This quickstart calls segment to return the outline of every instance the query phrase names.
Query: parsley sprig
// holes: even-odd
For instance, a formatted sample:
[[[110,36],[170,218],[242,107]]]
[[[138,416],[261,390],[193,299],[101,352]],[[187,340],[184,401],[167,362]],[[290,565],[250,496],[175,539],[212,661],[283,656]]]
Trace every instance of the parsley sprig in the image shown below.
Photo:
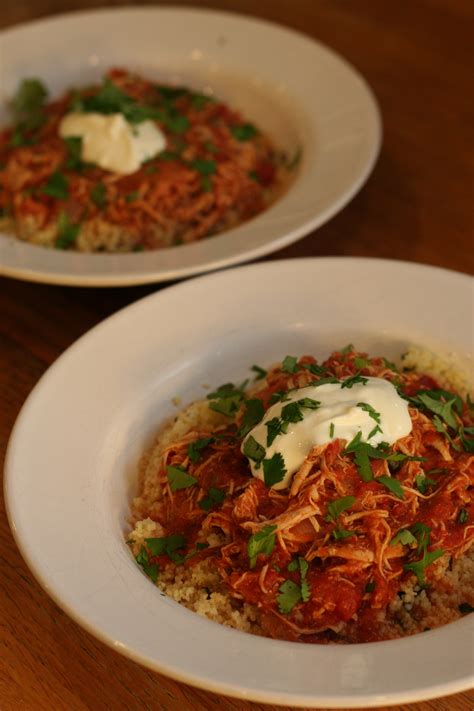
[[[249,565],[251,569],[255,568],[258,555],[270,556],[274,548],[276,540],[276,535],[277,525],[268,525],[263,527],[260,531],[254,534],[249,538],[247,546],[247,551],[249,559]]]

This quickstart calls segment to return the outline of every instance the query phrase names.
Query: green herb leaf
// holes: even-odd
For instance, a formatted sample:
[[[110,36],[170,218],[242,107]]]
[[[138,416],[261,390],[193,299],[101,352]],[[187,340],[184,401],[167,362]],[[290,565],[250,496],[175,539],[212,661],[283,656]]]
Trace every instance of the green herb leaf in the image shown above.
[[[260,380],[265,378],[267,374],[266,370],[257,365],[253,365],[252,367],[251,365],[251,370],[256,373],[254,380]]]
[[[352,496],[346,496],[335,500],[329,503],[327,509],[328,513],[326,517],[327,521],[335,520],[342,512],[352,507],[356,500],[356,497]]]
[[[459,445],[455,443],[448,430],[446,426],[438,416],[434,415],[433,419],[433,423],[437,431],[445,436],[452,447],[457,451],[461,451]]]
[[[357,534],[353,531],[352,531],[344,529],[334,529],[332,533],[333,536],[335,540],[345,539],[352,536],[354,536]]]
[[[461,524],[465,524],[468,520],[469,517],[467,509],[461,508],[458,515],[457,522],[457,523]]]
[[[399,543],[403,545],[412,545],[417,543],[417,539],[414,536],[409,529],[401,529],[393,538],[390,543],[390,545],[395,545]]]
[[[368,412],[369,416],[377,423],[380,424],[381,420],[381,416],[370,404],[362,402],[359,402],[357,405],[359,408],[367,412]]]
[[[250,434],[244,443],[243,450],[244,455],[249,459],[255,462],[257,470],[265,456],[266,452],[264,447],[256,441],[254,437]]]
[[[321,404],[320,401],[315,400],[311,398],[306,397],[301,399],[297,401],[297,404],[301,407],[314,410],[319,408]]]
[[[63,139],[66,145],[67,153],[66,166],[69,170],[78,171],[83,167],[83,163],[81,159],[82,145],[82,136],[70,136]]]
[[[410,399],[415,406],[423,408],[436,414],[450,427],[457,430],[458,424],[454,413],[462,414],[462,402],[459,396],[444,390],[439,390],[428,390],[418,392],[416,396]]]
[[[94,184],[90,191],[90,198],[95,205],[100,209],[104,207],[107,203],[107,199],[106,194],[107,194],[106,187],[102,182]]]
[[[207,399],[214,401],[209,404],[210,408],[216,411],[231,417],[235,415],[245,397],[244,389],[247,383],[247,380],[239,386],[229,383],[222,385],[216,390],[207,395]]]
[[[214,437],[208,437],[206,438],[201,438],[190,443],[188,446],[187,452],[191,462],[196,463],[200,458],[203,450],[216,440]]]
[[[61,200],[66,200],[69,195],[69,186],[66,178],[60,171],[55,171],[48,179],[42,190],[43,193],[51,197]]]
[[[417,552],[426,551],[427,547],[429,544],[430,538],[431,528],[421,522],[416,522],[411,528],[411,532],[416,536],[418,544],[417,548]]]
[[[208,492],[208,495],[199,502],[199,505],[203,510],[208,511],[213,508],[220,505],[223,501],[225,497],[225,491],[217,488],[211,487]]]
[[[420,493],[425,494],[429,486],[437,484],[437,482],[427,477],[423,474],[420,474],[415,477],[415,482],[416,486]]]
[[[291,402],[282,407],[281,414],[281,419],[285,422],[291,423],[295,423],[303,420],[303,414],[300,406],[298,402]]]
[[[371,364],[370,363],[369,359],[362,357],[358,356],[354,358],[354,364],[357,369],[360,370],[369,366]]]
[[[248,541],[247,548],[250,568],[254,568],[256,564],[258,555],[270,556],[273,551],[275,545],[276,537],[275,531],[277,530],[277,525],[267,525],[258,532],[250,537]]]
[[[329,432],[329,437],[332,439],[334,435],[335,427],[334,421],[330,423]]]
[[[188,474],[184,468],[180,466],[174,466],[168,465],[166,468],[168,481],[172,492],[190,487],[197,483],[197,479],[194,477]]]
[[[157,582],[158,574],[159,569],[157,565],[149,565],[149,559],[148,554],[144,546],[142,546],[138,554],[135,558],[136,561],[140,566],[146,575],[155,583]]]
[[[206,106],[210,103],[215,103],[213,97],[200,93],[194,93],[191,98],[191,106],[198,111],[200,111]]]
[[[277,600],[280,613],[285,614],[289,614],[298,602],[299,603],[302,599],[302,595],[300,587],[297,584],[290,580],[286,580],[279,588],[279,595],[277,596]]]
[[[365,592],[369,593],[374,591],[375,589],[375,581],[371,581],[367,583],[365,587]]]
[[[439,549],[434,551],[429,552],[425,551],[423,558],[418,561],[410,563],[404,565],[404,569],[413,572],[416,576],[420,585],[425,586],[426,583],[425,578],[425,569],[429,566],[444,554],[443,550]]]
[[[356,373],[356,374],[347,378],[342,381],[341,388],[351,388],[357,384],[367,385],[368,379],[360,374],[361,373]]]
[[[216,165],[215,161],[199,158],[192,161],[188,164],[195,170],[203,176],[209,176],[215,174],[216,170]]]
[[[307,602],[310,598],[310,589],[306,577],[309,567],[308,563],[303,557],[299,557],[298,560],[299,567],[301,579],[301,596],[303,602]]]
[[[290,399],[288,391],[275,391],[271,396],[269,402],[270,406],[278,402],[284,402]]]
[[[58,249],[66,249],[72,246],[76,241],[80,228],[80,224],[75,224],[70,221],[68,215],[64,212],[60,214],[58,221],[58,231],[55,243],[55,247]]]
[[[178,550],[186,547],[187,543],[185,536],[181,534],[174,534],[164,537],[146,538],[145,541],[152,556],[167,555],[172,558],[172,555]]]
[[[275,453],[271,459],[263,459],[264,482],[268,488],[278,483],[283,480],[287,470],[286,469],[283,457],[280,453]]]
[[[283,360],[281,368],[282,372],[293,374],[297,372],[298,368],[297,364],[298,358],[296,357],[287,355]]]
[[[395,478],[383,475],[376,478],[375,481],[382,484],[399,498],[402,499],[404,498],[404,494],[403,489],[399,481]]]
[[[230,127],[230,131],[233,137],[240,141],[240,142],[247,141],[255,137],[258,133],[258,132],[255,126],[249,123],[239,125]]]
[[[244,437],[264,418],[264,408],[263,403],[259,398],[246,400],[244,404],[245,410],[243,417],[241,426],[238,433],[238,437]]]
[[[384,357],[382,359],[386,368],[391,370],[395,372],[398,372],[398,370],[395,364]]]
[[[322,366],[315,364],[312,363],[308,364],[304,363],[306,364],[302,364],[302,367],[307,370],[312,374],[319,376],[323,376],[327,375],[327,369]]]
[[[294,572],[299,569],[298,559],[293,559],[287,566],[287,570],[290,572]]]
[[[38,79],[24,79],[20,84],[18,89],[12,101],[12,106],[15,122],[20,124],[19,128],[26,131],[34,130],[40,127],[45,119],[43,108],[48,95],[47,89]]]
[[[349,344],[340,350],[341,355],[347,355],[355,350],[354,345],[351,343]]]
[[[278,435],[287,432],[288,427],[288,423],[281,420],[275,416],[265,423],[267,430],[267,437],[266,444],[269,448],[273,442]]]

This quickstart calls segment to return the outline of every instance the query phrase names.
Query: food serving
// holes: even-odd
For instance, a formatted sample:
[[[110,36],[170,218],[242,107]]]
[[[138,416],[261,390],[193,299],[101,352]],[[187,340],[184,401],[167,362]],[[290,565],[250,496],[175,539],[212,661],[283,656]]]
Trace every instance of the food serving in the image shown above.
[[[289,159],[275,147],[265,132],[215,97],[183,87],[159,84],[123,69],[112,69],[106,74],[101,85],[71,90],[57,100],[47,103],[48,91],[38,79],[23,80],[12,102],[14,123],[0,133],[0,228],[30,243],[51,247],[89,252],[123,252],[155,249],[193,242],[236,226],[263,211],[285,191],[300,154]]]
[[[202,401],[194,402],[161,430],[154,446],[141,461],[139,496],[134,499],[128,544],[145,574],[172,598],[206,617],[241,630],[280,639],[319,643],[352,643],[392,639],[424,631],[456,619],[473,609],[474,471],[472,402],[460,377],[420,350],[413,349],[405,355],[400,368],[383,357],[371,357],[348,346],[319,364],[312,356],[288,357],[268,370],[254,365],[255,383],[223,384]]]

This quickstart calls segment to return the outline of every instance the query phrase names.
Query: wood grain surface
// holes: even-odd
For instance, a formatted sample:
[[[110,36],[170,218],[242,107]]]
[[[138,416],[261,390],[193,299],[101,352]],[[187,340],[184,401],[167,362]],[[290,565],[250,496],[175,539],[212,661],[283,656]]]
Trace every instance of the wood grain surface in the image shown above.
[[[381,104],[384,126],[384,141],[381,156],[370,179],[359,195],[337,216],[321,229],[269,258],[328,255],[357,255],[396,258],[437,265],[469,273],[474,271],[472,240],[473,229],[472,192],[474,175],[472,57],[474,6],[472,0],[289,0],[225,0],[203,3],[191,0],[184,3],[168,1],[168,5],[208,6],[261,16],[309,33],[341,53],[366,76]],[[2,502],[0,514],[0,711],[52,711],[119,710],[200,711],[212,709],[248,711],[273,707],[225,698],[180,684],[145,669],[112,651],[73,623],[40,588],[23,561],[12,539]],[[2,461],[11,428],[24,400],[49,365],[84,332],[120,308],[159,288],[155,286],[123,289],[85,290],[32,284],[0,278],[0,455]],[[104,4],[84,0],[7,0],[0,4],[0,27],[5,27],[54,13]],[[396,707],[401,711],[471,711],[474,707],[474,696],[467,692],[452,697]],[[126,4],[108,1],[106,5]]]

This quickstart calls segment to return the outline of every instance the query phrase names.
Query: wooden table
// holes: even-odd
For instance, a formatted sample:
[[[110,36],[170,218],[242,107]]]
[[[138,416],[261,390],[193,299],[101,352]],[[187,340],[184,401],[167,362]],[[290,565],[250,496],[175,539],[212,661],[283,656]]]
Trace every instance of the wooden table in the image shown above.
[[[380,102],[384,124],[384,143],[378,164],[364,189],[341,213],[316,232],[270,258],[328,255],[361,255],[403,259],[473,272],[472,225],[473,148],[472,133],[471,33],[469,23],[474,20],[474,4],[469,0],[399,0],[395,3],[367,0],[216,0],[205,5],[263,16],[306,32],[342,53],[366,76]],[[100,643],[70,620],[41,589],[17,552],[2,508],[0,515],[0,551],[1,571],[0,604],[0,711],[27,710],[66,711],[140,709],[170,711],[220,709],[245,711],[270,707],[221,697],[177,683],[138,666]],[[39,285],[4,279],[0,281],[0,451],[3,456],[9,433],[22,403],[44,371],[74,340],[111,313],[160,287],[151,286],[125,289],[89,290]],[[100,4],[89,0],[19,0],[1,4],[0,23],[3,27],[68,9],[91,7]],[[397,707],[409,711],[470,711],[474,706],[474,696],[465,693],[443,699]],[[199,0],[185,0],[187,5],[200,6]]]

